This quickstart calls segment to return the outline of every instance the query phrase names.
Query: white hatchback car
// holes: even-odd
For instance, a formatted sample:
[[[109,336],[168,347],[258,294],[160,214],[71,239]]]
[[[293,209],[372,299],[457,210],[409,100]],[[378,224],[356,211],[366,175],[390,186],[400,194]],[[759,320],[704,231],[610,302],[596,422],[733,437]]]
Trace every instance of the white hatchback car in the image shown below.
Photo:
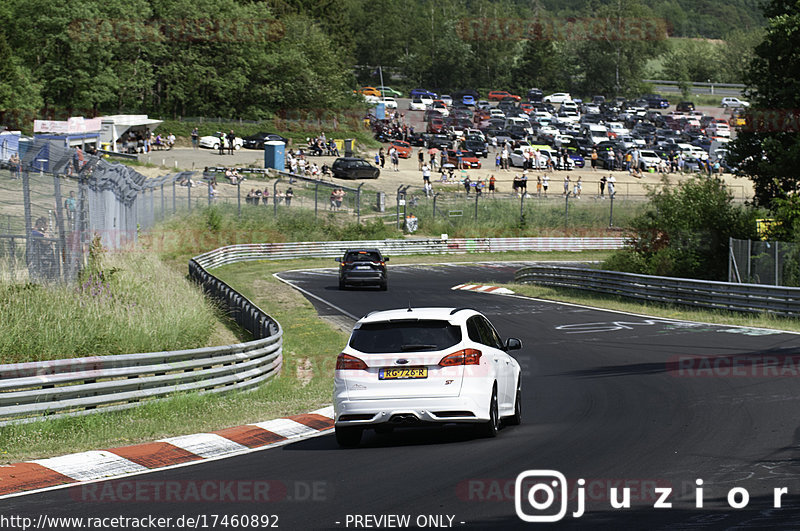
[[[357,447],[365,428],[375,429],[379,433],[387,433],[400,426],[438,425],[450,423],[475,424],[484,436],[495,437],[503,417],[509,425],[519,424],[521,420],[521,399],[520,364],[507,352],[522,348],[521,340],[511,337],[503,343],[495,329],[486,317],[473,309],[431,308],[409,308],[374,312],[356,322],[347,345],[337,359],[333,394],[336,441],[343,447]]]

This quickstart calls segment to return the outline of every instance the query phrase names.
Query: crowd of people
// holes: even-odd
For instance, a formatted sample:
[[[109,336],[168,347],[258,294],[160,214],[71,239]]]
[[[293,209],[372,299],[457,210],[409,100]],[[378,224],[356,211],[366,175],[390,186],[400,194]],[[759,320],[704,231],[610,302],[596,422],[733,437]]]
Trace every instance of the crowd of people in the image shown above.
[[[308,154],[316,156],[322,156],[322,155],[339,157],[340,156],[338,147],[334,139],[328,139],[323,131],[320,136],[312,138],[310,137],[306,137]]]
[[[171,150],[174,146],[176,142],[176,136],[172,133],[160,133],[156,134],[152,131],[146,130],[144,131],[130,131],[124,137],[122,141],[122,146],[123,152],[128,154],[147,153],[157,150]]]
[[[245,199],[247,204],[257,205],[260,203],[266,206],[269,205],[271,194],[268,186],[262,190],[257,188],[251,188]],[[285,192],[277,190],[273,198],[274,202],[277,204],[285,203],[289,207],[294,196],[293,187],[288,187]]]

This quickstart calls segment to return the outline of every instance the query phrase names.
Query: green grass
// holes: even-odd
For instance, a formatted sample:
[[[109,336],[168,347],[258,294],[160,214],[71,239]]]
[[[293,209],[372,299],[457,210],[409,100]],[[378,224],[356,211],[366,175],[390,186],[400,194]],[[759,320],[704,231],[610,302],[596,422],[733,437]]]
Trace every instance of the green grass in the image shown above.
[[[218,321],[217,311],[197,287],[180,274],[168,267],[156,257],[145,253],[130,252],[105,257],[103,275],[86,276],[78,285],[42,285],[13,283],[7,280],[0,282],[0,363],[16,363],[87,356],[145,352],[201,347],[206,345],[213,331],[211,324]]]
[[[348,335],[319,320],[313,307],[302,295],[272,277],[270,273],[297,266],[306,262],[260,262],[224,267],[214,271],[280,322],[285,334],[283,349],[284,358],[282,373],[266,384],[251,392],[237,392],[221,395],[183,394],[165,401],[147,403],[130,410],[98,413],[79,417],[71,417],[3,427],[0,431],[0,458],[5,463],[82,451],[128,445],[176,435],[212,431],[224,428],[309,411],[331,402],[333,368],[336,358]],[[298,367],[310,363],[311,372],[309,381],[298,377]]]

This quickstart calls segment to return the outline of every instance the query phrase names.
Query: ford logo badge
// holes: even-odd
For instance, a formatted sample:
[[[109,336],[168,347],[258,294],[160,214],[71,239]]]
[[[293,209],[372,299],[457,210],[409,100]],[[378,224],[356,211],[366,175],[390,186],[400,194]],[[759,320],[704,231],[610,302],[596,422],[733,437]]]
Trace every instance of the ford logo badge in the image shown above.
[[[400,359],[395,362],[398,364],[405,364],[409,363],[409,360],[405,359]]]

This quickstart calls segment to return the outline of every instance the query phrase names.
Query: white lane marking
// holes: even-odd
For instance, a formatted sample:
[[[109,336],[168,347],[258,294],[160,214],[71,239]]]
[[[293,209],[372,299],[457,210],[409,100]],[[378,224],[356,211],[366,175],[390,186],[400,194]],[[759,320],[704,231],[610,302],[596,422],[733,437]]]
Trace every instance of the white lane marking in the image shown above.
[[[277,419],[254,424],[253,425],[265,430],[272,432],[287,438],[287,439],[300,436],[310,431],[318,431],[313,428],[289,419]]]
[[[63,456],[31,461],[77,481],[86,481],[139,472],[149,470],[143,466],[107,451],[89,451]]]
[[[282,282],[305,294],[306,295],[319,301],[334,309],[344,315],[356,321],[358,321],[360,318],[348,312],[342,308],[335,305],[325,299],[314,294],[304,289],[292,282],[284,279],[278,276],[280,272],[278,273],[274,273],[273,276]]]
[[[243,451],[248,448],[226,438],[216,434],[204,433],[162,439],[159,441],[168,443],[204,458],[215,457]]]

